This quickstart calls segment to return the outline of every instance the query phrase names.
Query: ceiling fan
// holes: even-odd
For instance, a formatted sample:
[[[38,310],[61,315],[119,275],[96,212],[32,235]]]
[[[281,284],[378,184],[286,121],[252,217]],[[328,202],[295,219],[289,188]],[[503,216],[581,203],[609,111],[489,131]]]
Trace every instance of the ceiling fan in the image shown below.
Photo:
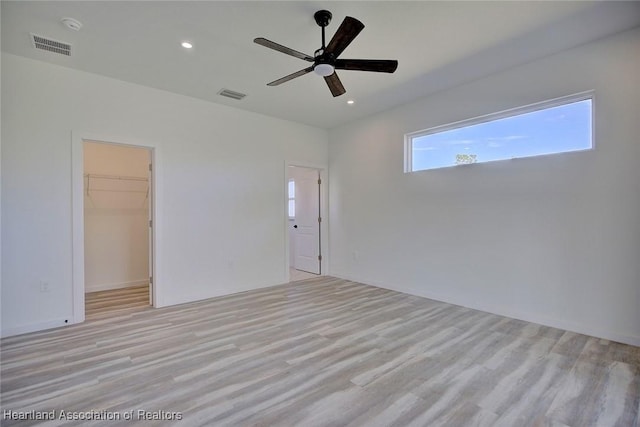
[[[261,37],[253,39],[255,43],[312,63],[309,67],[268,83],[268,86],[276,86],[306,74],[312,71],[324,78],[333,96],[337,97],[345,93],[346,91],[335,70],[349,70],[392,73],[397,69],[398,61],[392,60],[346,59],[338,59],[339,56],[363,29],[365,25],[356,19],[348,16],[344,19],[340,26],[327,46],[325,46],[325,27],[330,23],[332,16],[331,12],[323,9],[314,14],[315,21],[322,29],[322,47],[315,52],[313,57]]]

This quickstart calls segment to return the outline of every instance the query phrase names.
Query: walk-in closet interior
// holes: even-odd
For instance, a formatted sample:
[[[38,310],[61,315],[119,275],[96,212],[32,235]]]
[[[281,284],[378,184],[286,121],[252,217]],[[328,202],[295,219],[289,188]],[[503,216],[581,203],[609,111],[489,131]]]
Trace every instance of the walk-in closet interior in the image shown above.
[[[84,142],[84,231],[85,253],[85,309],[87,318],[94,318],[139,309],[150,305],[149,243],[150,233],[149,221],[150,191],[150,154],[148,149],[98,142]]]

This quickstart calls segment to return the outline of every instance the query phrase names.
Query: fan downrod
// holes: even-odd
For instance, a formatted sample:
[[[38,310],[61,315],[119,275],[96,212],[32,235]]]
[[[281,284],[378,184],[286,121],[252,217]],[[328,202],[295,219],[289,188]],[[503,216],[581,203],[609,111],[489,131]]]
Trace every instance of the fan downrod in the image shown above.
[[[331,12],[330,12],[326,10],[319,10],[321,11],[317,11],[314,15],[315,22],[321,27],[326,27],[331,22],[332,16]]]

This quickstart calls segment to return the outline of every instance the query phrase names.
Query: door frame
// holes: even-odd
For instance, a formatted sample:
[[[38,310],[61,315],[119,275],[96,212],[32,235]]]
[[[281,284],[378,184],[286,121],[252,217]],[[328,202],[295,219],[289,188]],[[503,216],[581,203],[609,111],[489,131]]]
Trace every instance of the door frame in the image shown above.
[[[151,172],[150,193],[150,218],[152,222],[150,245],[149,249],[151,252],[149,273],[153,280],[151,284],[152,290],[152,307],[162,307],[161,288],[158,273],[158,252],[160,239],[158,226],[160,216],[158,195],[161,194],[158,169],[159,151],[154,144],[132,138],[99,135],[86,132],[72,131],[71,175],[72,187],[72,280],[72,323],[82,323],[85,319],[85,281],[84,260],[85,256],[84,237],[84,142],[89,141],[115,145],[147,149],[150,153]]]
[[[284,256],[285,261],[284,270],[284,276],[287,283],[290,281],[290,256],[289,229],[288,206],[288,193],[289,171],[289,167],[296,167],[312,169],[319,171],[322,184],[320,186],[320,211],[322,219],[320,229],[320,246],[322,258],[320,262],[320,271],[322,276],[330,275],[329,237],[328,190],[329,185],[328,168],[326,165],[311,164],[306,162],[296,161],[286,161],[284,167],[283,192],[283,213],[285,241]]]

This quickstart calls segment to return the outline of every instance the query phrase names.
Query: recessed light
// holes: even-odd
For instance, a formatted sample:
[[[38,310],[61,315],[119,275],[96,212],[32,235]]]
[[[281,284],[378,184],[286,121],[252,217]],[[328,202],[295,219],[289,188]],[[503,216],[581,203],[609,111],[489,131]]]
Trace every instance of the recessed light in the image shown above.
[[[352,105],[356,102],[353,100],[349,100],[348,99],[347,104]]]
[[[187,49],[190,49],[194,46],[190,43],[185,41],[181,43],[181,46]]]

